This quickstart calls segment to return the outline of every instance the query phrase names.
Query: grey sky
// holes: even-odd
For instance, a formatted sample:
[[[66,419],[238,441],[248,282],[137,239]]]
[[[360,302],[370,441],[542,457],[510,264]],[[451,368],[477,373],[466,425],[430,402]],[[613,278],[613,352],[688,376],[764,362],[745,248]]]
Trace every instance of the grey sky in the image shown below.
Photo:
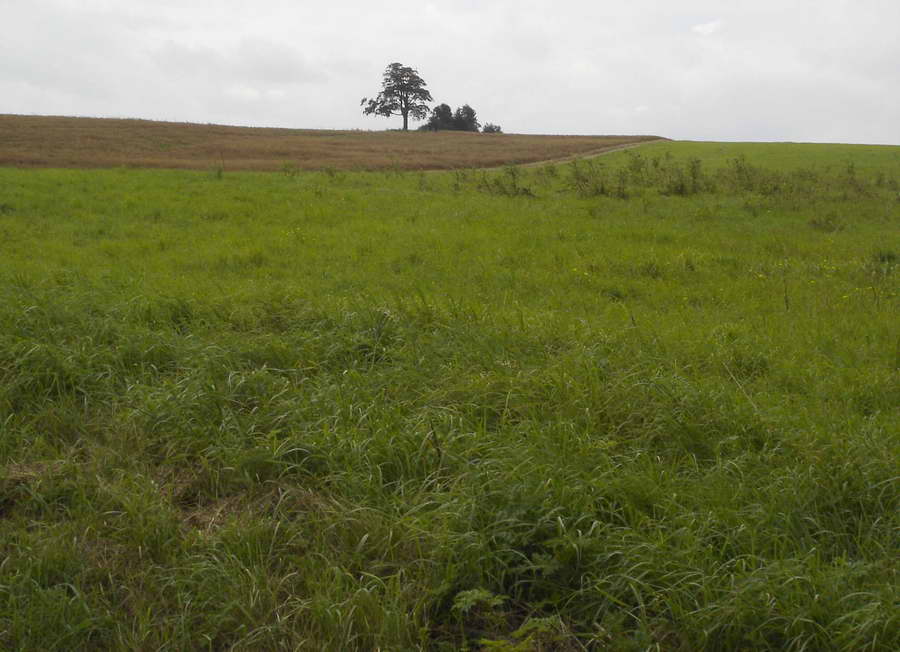
[[[400,126],[400,120],[362,116],[359,99],[377,94],[385,65],[396,60],[419,70],[437,102],[473,105],[481,121],[499,122],[508,133],[655,134],[681,139],[900,143],[900,0],[593,0],[446,0],[442,2],[378,3],[349,0],[267,0],[261,3],[236,0],[0,0],[0,113],[125,117],[262,126],[381,129]]]

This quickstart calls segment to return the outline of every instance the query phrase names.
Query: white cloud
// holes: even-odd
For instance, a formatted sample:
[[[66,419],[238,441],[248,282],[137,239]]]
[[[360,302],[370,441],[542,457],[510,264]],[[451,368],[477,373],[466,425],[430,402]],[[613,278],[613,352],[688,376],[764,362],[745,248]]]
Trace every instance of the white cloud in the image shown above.
[[[692,31],[703,36],[709,36],[719,31],[722,26],[722,20],[714,20],[712,21],[695,25],[691,29]]]
[[[585,0],[459,0],[453,3],[431,2],[403,11],[358,0],[268,0],[264,10],[250,10],[245,0],[219,0],[213,5],[201,0],[4,0],[0,31],[0,112],[124,116],[284,127],[379,129],[398,126],[397,121],[362,116],[358,99],[378,93],[382,69],[393,60],[418,68],[437,102],[473,105],[481,121],[500,123],[507,132],[552,133],[655,133],[674,138],[733,140],[833,140],[900,144],[900,46],[894,28],[900,21],[900,3],[881,0],[819,0],[813,10],[806,0],[757,0],[754,4],[699,0],[665,3],[654,0],[608,3]]]
[[[247,86],[239,85],[235,85],[227,88],[225,93],[229,98],[240,101],[253,102],[260,100],[262,94],[258,89]]]

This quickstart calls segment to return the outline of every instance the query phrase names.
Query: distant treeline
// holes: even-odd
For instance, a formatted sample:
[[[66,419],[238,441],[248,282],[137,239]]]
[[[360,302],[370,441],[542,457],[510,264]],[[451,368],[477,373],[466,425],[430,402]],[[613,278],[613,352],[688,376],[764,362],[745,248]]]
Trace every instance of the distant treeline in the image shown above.
[[[428,131],[449,130],[478,132],[481,127],[474,109],[470,105],[465,104],[453,111],[448,104],[443,103],[433,108],[427,122],[418,129],[422,131]],[[483,129],[483,133],[502,133],[501,126],[486,122]]]

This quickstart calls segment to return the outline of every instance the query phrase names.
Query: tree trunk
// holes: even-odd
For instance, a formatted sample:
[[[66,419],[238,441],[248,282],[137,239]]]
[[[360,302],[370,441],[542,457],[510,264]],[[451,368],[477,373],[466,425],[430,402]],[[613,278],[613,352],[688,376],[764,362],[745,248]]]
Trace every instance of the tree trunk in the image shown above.
[[[403,129],[404,131],[408,131],[408,110],[402,112],[403,122]]]

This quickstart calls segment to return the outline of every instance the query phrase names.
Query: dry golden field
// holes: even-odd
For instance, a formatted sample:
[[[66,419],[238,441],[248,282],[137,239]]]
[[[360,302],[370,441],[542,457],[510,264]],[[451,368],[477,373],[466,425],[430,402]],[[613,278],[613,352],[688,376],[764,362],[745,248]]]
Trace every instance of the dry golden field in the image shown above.
[[[391,168],[413,170],[485,167],[534,162],[595,153],[658,138],[654,136],[558,136],[445,132],[345,131],[256,128],[125,119],[74,118],[67,117],[0,115],[0,165],[24,167],[93,168],[118,167],[205,169],[222,167],[227,170],[281,170],[287,166],[302,169],[378,169]]]

